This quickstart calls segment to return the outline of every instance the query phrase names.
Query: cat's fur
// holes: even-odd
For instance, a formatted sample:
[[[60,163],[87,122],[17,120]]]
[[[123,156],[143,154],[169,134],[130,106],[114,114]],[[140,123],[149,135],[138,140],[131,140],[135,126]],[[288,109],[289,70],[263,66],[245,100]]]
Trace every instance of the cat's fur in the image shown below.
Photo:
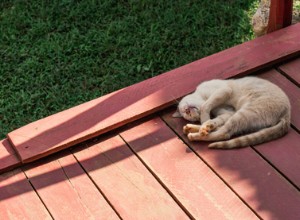
[[[258,144],[272,140],[280,137],[288,132],[290,125],[291,109],[289,100],[285,93],[277,86],[266,80],[255,77],[245,77],[240,79],[220,80],[213,80],[204,82],[198,86],[195,92],[184,97],[180,102],[178,106],[178,112],[173,115],[179,114],[186,119],[190,121],[201,121],[202,125],[187,124],[184,128],[184,132],[188,135],[189,140],[219,141],[209,145],[209,147],[218,148],[232,148]],[[244,135],[230,140],[230,138],[241,134]],[[216,118],[210,119],[211,113],[215,114]]]

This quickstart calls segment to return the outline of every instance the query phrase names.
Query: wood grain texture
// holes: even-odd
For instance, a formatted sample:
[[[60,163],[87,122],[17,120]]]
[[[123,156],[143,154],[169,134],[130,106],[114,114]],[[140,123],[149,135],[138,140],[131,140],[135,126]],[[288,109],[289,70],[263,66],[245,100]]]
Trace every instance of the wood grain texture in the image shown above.
[[[269,17],[267,33],[271,33],[272,32],[288,26],[291,25],[292,19],[293,4],[293,0],[271,0],[270,9],[270,13]]]
[[[10,140],[23,162],[29,162],[58,151],[113,129],[162,109],[171,104],[177,99],[193,91],[197,84],[203,81],[215,78],[226,78],[249,73],[269,66],[300,54],[300,43],[299,38],[300,28],[300,24],[297,24],[245,43],[191,63],[137,84],[56,114],[29,124],[8,134]]]
[[[300,171],[299,173],[300,167],[300,136],[295,130],[291,129],[289,133],[284,137],[277,140],[260,145],[255,147],[268,161],[282,173],[292,182],[300,189]]]
[[[298,87],[278,72],[274,70],[271,70],[264,73],[260,74],[259,73],[259,77],[266,79],[272,82],[281,88],[287,95],[290,101],[292,109],[291,108],[292,114],[291,122],[300,132],[300,113],[299,115],[300,109],[300,88]]]
[[[190,147],[194,149],[199,156],[208,163],[215,172],[219,174],[222,178],[262,219],[297,219],[300,215],[300,192],[283,177],[269,164],[255,152],[252,148],[248,147],[240,149],[226,150],[213,150],[207,148],[208,144],[204,142],[188,142],[186,137],[182,132],[182,127],[187,123],[185,120],[178,118],[172,118],[172,111],[163,115],[163,119],[167,122],[169,126],[173,129],[187,142]]]
[[[298,58],[294,60],[284,64],[280,66],[279,65],[279,69],[283,71],[288,76],[293,80],[298,87],[300,86],[300,58]]]
[[[76,150],[74,154],[78,160],[107,198],[123,219],[188,219],[188,217],[165,190],[150,173],[122,140],[118,135],[109,139],[103,141],[88,148],[81,150]]]
[[[72,155],[68,154],[64,155],[60,154],[59,157],[55,156],[47,159],[41,162],[34,163],[27,166],[25,172],[35,189],[36,189],[47,208],[55,219],[120,219],[117,215],[105,200],[94,184],[88,177]]]
[[[52,219],[50,215],[46,209],[36,193],[27,180],[25,174],[19,169],[17,169],[0,175],[0,219],[7,220],[32,219]]]
[[[202,160],[193,153],[187,152],[187,147],[160,118],[156,118],[141,124],[133,128],[121,133],[122,137],[152,171],[174,195],[191,215],[196,219],[259,219],[226,185]]]
[[[14,150],[10,144],[7,139],[2,139],[4,140],[0,140],[0,174],[17,167],[21,165],[21,163],[16,154]]]

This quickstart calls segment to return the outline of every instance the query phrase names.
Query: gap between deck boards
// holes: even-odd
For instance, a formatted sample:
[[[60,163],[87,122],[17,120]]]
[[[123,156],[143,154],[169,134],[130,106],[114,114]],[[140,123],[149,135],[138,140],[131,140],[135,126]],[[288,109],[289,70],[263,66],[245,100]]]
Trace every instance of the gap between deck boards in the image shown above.
[[[142,82],[138,84],[131,86],[59,113],[37,121],[11,132],[7,135],[13,146],[16,150],[22,162],[29,162],[43,157],[104,133],[140,118],[158,111],[172,104],[175,100],[194,90],[197,84],[202,81],[214,78],[219,78],[224,79],[230,77],[243,75],[275,64],[299,55],[300,53],[300,47],[299,36],[300,23],[283,29],[204,58]],[[111,106],[108,112],[107,105]],[[181,82],[179,87],[177,82]]]

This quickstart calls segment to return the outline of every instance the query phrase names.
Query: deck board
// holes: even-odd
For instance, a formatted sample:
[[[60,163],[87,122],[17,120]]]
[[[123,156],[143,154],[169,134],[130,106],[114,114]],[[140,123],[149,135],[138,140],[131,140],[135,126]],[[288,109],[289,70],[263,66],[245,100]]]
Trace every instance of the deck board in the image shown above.
[[[299,72],[300,64],[300,24],[295,25],[202,59],[153,78],[32,123],[8,134],[8,139],[0,140],[0,172],[28,163],[78,143],[80,146],[34,162],[9,172],[0,174],[0,219],[175,219],[257,219],[299,219],[300,213],[300,118],[299,114],[300,106]],[[188,122],[181,119],[171,117],[172,111],[164,109],[177,99],[193,91],[201,81],[216,78],[225,78],[249,74],[266,67],[275,68],[258,75],[275,83],[285,91],[290,99],[292,107],[292,128],[287,135],[279,139],[253,147],[229,150],[209,150],[205,142],[189,142],[182,132],[182,126]],[[144,119],[117,130],[110,131],[140,118]],[[93,140],[85,141],[99,134],[103,136]],[[149,117],[144,117],[163,109],[163,111]],[[299,57],[290,61],[291,57]]]
[[[76,191],[82,202],[92,217],[92,218],[96,219],[100,216],[104,219],[119,219],[117,213],[113,210],[94,184],[91,180],[79,165],[76,160],[73,154],[69,154],[59,158],[58,160],[60,164],[64,171],[65,175],[67,175],[68,179],[72,186]]]
[[[300,58],[298,58],[290,62],[284,64],[280,66],[279,67],[280,71],[281,70],[287,75],[295,82],[298,87],[300,86]]]
[[[300,116],[299,112],[300,108],[300,88],[298,87],[285,77],[275,70],[273,69],[271,70],[258,75],[260,76],[259,77],[266,79],[272,82],[281,88],[287,95],[290,100],[290,101],[292,107],[291,122],[300,132]]]
[[[294,184],[298,187],[298,190],[300,190],[300,171],[299,173],[300,167],[300,135],[292,128],[287,135],[282,138],[266,143],[256,146],[255,149],[261,153],[268,161],[289,179]]]
[[[4,172],[12,169],[21,165],[21,161],[18,159],[16,154],[14,150],[11,145],[7,139],[2,139],[4,140],[0,140],[0,173],[4,173]]]
[[[157,118],[141,124],[126,131],[120,134],[129,145],[140,157],[155,174],[182,204],[195,219],[259,219],[237,196],[234,192],[230,190],[218,176],[200,159],[193,153],[186,153],[187,147],[166,125],[161,119]]]
[[[25,168],[25,172],[33,186],[36,190],[52,215],[56,219],[96,219],[98,215],[104,218],[102,219],[119,219],[117,215],[108,204],[97,189],[90,180],[72,155],[61,154],[54,157],[47,158],[47,160],[37,162],[26,166]]]
[[[19,168],[4,174],[0,175],[0,219],[8,219],[12,220],[27,219],[53,219],[43,204],[40,200],[38,196],[27,180],[23,172]]]
[[[82,150],[77,150],[73,153],[80,163],[89,174],[93,180],[105,195],[123,219],[189,219],[189,218],[166,191],[157,181],[145,167],[122,140],[119,136],[115,136]]]
[[[177,132],[177,134],[187,142],[189,146],[195,150],[200,157],[210,165],[215,172],[219,174],[226,183],[230,185],[233,190],[263,219],[297,219],[300,215],[300,194],[298,190],[286,180],[269,164],[262,158],[250,147],[240,149],[224,150],[214,150],[208,149],[206,142],[189,142],[183,133],[182,128],[187,122],[180,118],[176,119],[172,118],[172,112],[168,112],[162,116],[169,126]]]
[[[75,144],[96,136],[162,109],[171,104],[177,99],[192,91],[201,81],[217,78],[223,79],[239,75],[240,76],[272,65],[285,60],[299,55],[300,51],[300,43],[299,38],[300,24],[294,25],[220,52],[142,82],[94,100],[37,121],[11,132],[7,135],[17,152],[23,163],[35,160],[66,148]]]

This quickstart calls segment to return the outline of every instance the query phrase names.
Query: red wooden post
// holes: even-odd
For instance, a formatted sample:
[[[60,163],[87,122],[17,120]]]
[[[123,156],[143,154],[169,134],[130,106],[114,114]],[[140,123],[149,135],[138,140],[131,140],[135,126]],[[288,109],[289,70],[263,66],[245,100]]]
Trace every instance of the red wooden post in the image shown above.
[[[290,25],[292,20],[292,14],[293,4],[293,0],[271,0],[270,11],[267,34],[274,31],[285,27]]]

